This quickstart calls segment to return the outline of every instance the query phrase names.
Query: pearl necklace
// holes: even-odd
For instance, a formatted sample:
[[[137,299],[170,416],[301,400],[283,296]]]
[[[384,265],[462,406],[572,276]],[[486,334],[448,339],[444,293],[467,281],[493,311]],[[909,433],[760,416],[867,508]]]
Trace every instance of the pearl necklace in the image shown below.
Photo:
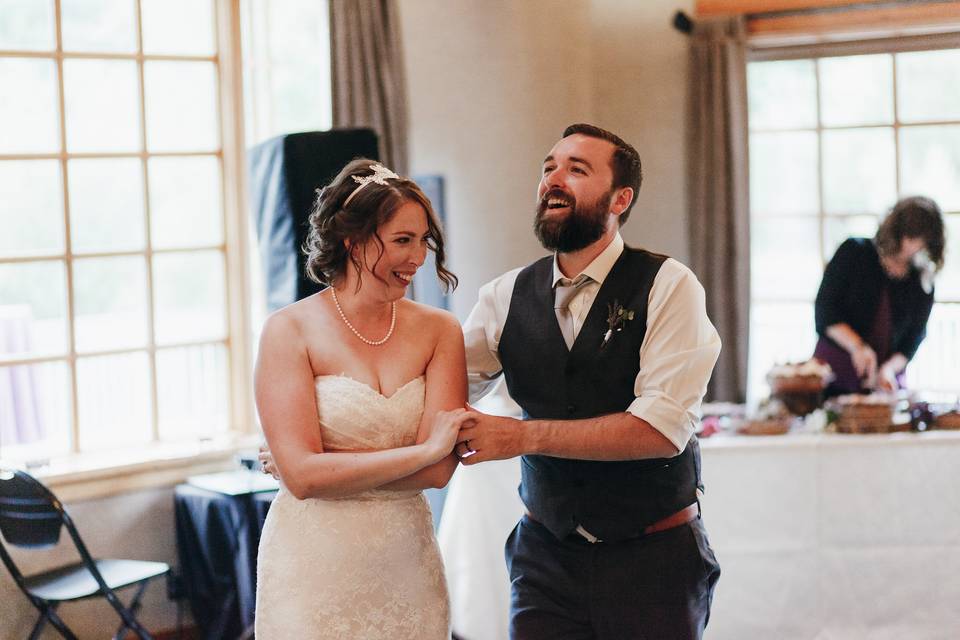
[[[355,336],[365,343],[372,346],[378,346],[382,345],[388,341],[392,335],[394,331],[396,323],[396,317],[397,303],[395,300],[391,306],[391,322],[390,327],[387,333],[382,339],[375,341],[364,337],[349,321],[345,315],[338,300],[335,289],[331,287],[332,296],[337,310],[342,320]]]

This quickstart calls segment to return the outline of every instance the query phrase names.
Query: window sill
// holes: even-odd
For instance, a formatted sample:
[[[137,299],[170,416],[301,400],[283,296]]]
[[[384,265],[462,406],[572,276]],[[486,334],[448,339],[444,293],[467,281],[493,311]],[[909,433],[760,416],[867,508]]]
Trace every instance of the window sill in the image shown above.
[[[153,445],[137,449],[78,455],[52,460],[51,464],[29,471],[43,482],[64,502],[101,498],[135,491],[174,486],[186,480],[189,476],[226,470],[236,467],[236,454],[255,450],[261,441],[259,435],[241,434],[230,434],[212,441]]]

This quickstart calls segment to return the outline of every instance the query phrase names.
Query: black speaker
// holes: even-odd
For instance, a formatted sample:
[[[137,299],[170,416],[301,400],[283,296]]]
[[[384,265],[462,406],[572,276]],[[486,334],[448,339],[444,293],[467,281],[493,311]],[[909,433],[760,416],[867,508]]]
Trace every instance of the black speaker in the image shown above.
[[[251,212],[256,231],[264,276],[268,309],[272,311],[319,291],[323,287],[305,277],[305,257],[301,249],[308,233],[308,218],[318,190],[330,182],[348,162],[359,157],[379,160],[377,134],[369,129],[339,129],[327,131],[289,134],[266,141],[249,150],[248,154]]]

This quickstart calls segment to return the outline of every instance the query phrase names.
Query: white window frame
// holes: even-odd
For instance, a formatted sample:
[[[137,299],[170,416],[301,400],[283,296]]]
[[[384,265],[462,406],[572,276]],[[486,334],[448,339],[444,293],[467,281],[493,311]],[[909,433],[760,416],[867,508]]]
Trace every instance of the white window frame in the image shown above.
[[[0,258],[0,264],[24,263],[39,260],[62,260],[65,265],[67,294],[68,349],[65,355],[4,360],[3,367],[65,361],[71,370],[72,453],[64,459],[52,460],[52,466],[35,470],[53,486],[80,485],[61,495],[65,498],[90,497],[161,484],[171,484],[198,470],[222,467],[240,447],[248,447],[257,440],[250,381],[253,375],[250,336],[248,218],[240,22],[240,0],[212,0],[216,50],[212,56],[143,54],[140,1],[136,0],[137,53],[63,52],[60,0],[53,0],[56,39],[53,51],[1,50],[0,58],[53,59],[58,69],[60,153],[35,153],[1,154],[0,161],[56,160],[60,163],[63,194],[64,253]],[[76,366],[78,356],[74,342],[74,311],[67,164],[73,158],[139,158],[143,172],[147,242],[144,250],[85,254],[81,257],[144,256],[147,264],[148,346],[83,353],[83,356],[147,351],[150,363],[153,431],[151,445],[127,457],[126,452],[87,455],[79,453],[79,417]],[[147,175],[147,158],[192,155],[215,156],[221,164],[224,237],[223,245],[161,251],[166,254],[212,248],[223,252],[225,264],[226,338],[185,344],[223,344],[227,351],[228,433],[212,442],[165,446],[159,442],[156,364],[157,347],[153,334],[152,256],[157,252],[149,244],[150,222],[149,185]],[[127,153],[71,153],[67,151],[63,69],[65,59],[104,59],[137,61],[140,98],[141,150]],[[147,151],[144,82],[144,61],[165,60],[212,62],[216,66],[221,145],[218,151],[190,153]],[[163,349],[182,345],[163,345]]]
[[[758,62],[810,59],[877,54],[894,54],[908,52],[960,49],[960,33],[950,32],[899,38],[878,38],[867,40],[840,42],[826,42],[788,46],[751,47],[747,52],[747,63]],[[858,128],[853,126],[835,127],[823,127],[818,94],[817,106],[817,122],[815,128],[762,129],[762,132],[816,131],[818,139],[817,173],[818,177],[818,211],[816,215],[819,226],[819,249],[821,261],[824,268],[832,256],[826,253],[826,219],[843,216],[829,215],[824,212],[823,178],[823,152],[822,135],[825,130]],[[893,124],[888,126],[894,130],[894,142],[896,186],[897,197],[904,197],[901,191],[900,160],[900,129],[914,124],[901,124],[897,110],[896,64],[893,68]],[[783,297],[774,299],[757,297],[752,292],[750,302],[752,308],[756,304],[812,304],[813,300]],[[935,305],[948,305],[960,308],[960,299],[945,299],[938,294]],[[915,126],[948,125],[960,125],[960,119],[938,122],[922,122]],[[944,216],[952,218],[960,217],[960,210],[943,210]],[[753,380],[764,372],[750,371],[747,380]],[[820,88],[819,67],[815,66],[818,93]],[[960,258],[951,254],[947,259],[956,260]],[[935,392],[944,391],[951,393],[948,389],[934,389]],[[878,128],[874,124],[860,128]],[[877,212],[879,221],[883,216],[883,212]],[[954,393],[960,394],[960,390],[954,389]],[[774,219],[779,216],[768,216]]]

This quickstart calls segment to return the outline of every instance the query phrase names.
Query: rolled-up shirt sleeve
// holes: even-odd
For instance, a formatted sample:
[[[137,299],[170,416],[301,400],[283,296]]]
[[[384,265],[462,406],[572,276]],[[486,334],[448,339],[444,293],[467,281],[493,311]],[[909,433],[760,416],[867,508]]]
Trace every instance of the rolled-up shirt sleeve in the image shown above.
[[[477,302],[463,326],[465,345],[470,402],[475,402],[491,391],[502,372],[502,366],[499,359],[498,347],[503,326],[507,315],[515,281],[521,269],[515,269],[484,285],[480,290]]]
[[[692,272],[676,260],[668,259],[661,267],[649,295],[646,333],[640,351],[640,370],[635,382],[635,399],[627,409],[629,413],[645,421],[662,434],[681,452],[697,428],[702,400],[721,348],[719,335],[707,316],[704,289]]]

